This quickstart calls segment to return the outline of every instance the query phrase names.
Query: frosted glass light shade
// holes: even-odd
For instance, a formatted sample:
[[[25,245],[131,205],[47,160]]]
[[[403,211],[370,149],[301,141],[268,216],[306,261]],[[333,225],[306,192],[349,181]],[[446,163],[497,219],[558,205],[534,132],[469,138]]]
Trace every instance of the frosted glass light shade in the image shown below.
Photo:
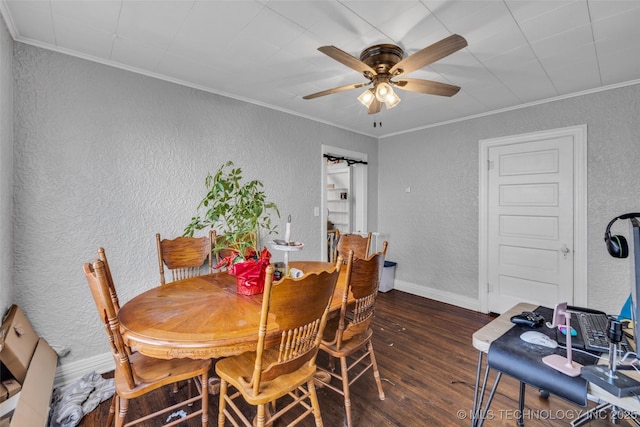
[[[390,109],[396,106],[400,101],[400,99],[397,94],[396,94],[392,89],[386,97],[384,102],[387,109]]]
[[[377,85],[375,95],[378,101],[383,102],[385,102],[386,97],[391,93],[393,92],[391,88],[388,84],[383,82]]]
[[[365,107],[369,108],[374,98],[374,94],[371,89],[367,89],[357,98]]]

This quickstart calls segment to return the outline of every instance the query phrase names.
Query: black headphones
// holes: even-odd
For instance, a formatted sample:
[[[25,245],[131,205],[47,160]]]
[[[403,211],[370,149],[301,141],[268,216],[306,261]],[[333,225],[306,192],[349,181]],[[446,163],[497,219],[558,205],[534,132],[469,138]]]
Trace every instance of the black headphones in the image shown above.
[[[624,236],[618,235],[611,236],[610,228],[616,220],[621,219],[628,219],[633,218],[640,217],[640,213],[626,213],[615,218],[610,221],[606,228],[604,239],[606,243],[607,249],[610,255],[616,258],[627,258],[629,250],[627,242]]]

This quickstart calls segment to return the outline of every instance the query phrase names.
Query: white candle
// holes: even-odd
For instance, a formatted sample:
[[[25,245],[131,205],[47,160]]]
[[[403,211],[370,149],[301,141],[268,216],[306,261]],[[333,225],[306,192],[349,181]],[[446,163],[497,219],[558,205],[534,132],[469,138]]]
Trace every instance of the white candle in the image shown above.
[[[286,223],[285,234],[285,241],[287,242],[287,246],[289,244],[290,240],[290,222],[288,222]]]

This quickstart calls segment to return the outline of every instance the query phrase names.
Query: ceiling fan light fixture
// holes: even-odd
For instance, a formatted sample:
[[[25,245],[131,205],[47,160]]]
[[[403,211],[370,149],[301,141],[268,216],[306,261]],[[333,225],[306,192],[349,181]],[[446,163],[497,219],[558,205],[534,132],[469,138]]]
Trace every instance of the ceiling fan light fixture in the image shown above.
[[[398,96],[392,89],[389,94],[386,97],[384,102],[387,109],[390,109],[398,105],[401,99]]]
[[[390,93],[394,93],[390,85],[386,83],[382,82],[377,85],[375,89],[375,95],[378,101],[382,102],[386,102],[385,101],[387,97]]]
[[[357,98],[359,102],[360,102],[367,108],[369,108],[373,101],[375,97],[374,93],[371,89],[367,89]]]

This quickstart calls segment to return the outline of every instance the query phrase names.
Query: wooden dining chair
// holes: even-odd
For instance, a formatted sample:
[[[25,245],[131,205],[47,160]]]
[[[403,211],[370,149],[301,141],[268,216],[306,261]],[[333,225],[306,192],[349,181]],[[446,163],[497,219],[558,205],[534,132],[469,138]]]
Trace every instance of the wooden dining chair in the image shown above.
[[[334,260],[341,254],[343,255],[343,259],[346,261],[349,251],[352,250],[355,258],[367,258],[369,254],[372,234],[373,233],[369,232],[364,236],[356,233],[348,234],[340,234],[337,243],[335,247]]]
[[[252,423],[241,410],[241,402],[235,399],[243,398],[246,403],[257,407],[254,426],[263,427],[266,421],[270,424],[280,418],[291,409],[302,407],[302,414],[296,413],[296,420],[288,425],[293,425],[312,413],[317,427],[323,424],[313,378],[316,371],[316,358],[331,301],[339,274],[341,261],[328,271],[307,274],[297,279],[286,277],[275,283],[272,282],[273,266],[268,267],[261,312],[257,350],[219,360],[216,365],[216,372],[221,379],[218,426],[223,427],[227,417],[237,427],[239,422],[250,427]],[[267,342],[266,333],[268,321],[278,324],[281,334]],[[277,399],[283,398],[284,407],[277,411],[275,403]],[[236,390],[231,393],[231,386]]]
[[[316,377],[316,382],[341,394],[344,398],[347,427],[352,427],[351,406],[349,387],[368,370],[372,370],[377,387],[380,401],[385,398],[371,340],[373,335],[371,324],[374,314],[375,304],[383,267],[387,244],[386,240],[383,244],[383,250],[365,259],[355,258],[352,250],[347,256],[346,279],[347,284],[342,299],[340,314],[329,322],[325,329],[320,349],[329,355],[329,363],[327,367],[318,366],[318,370],[325,373]],[[337,373],[333,362],[336,358],[340,360],[340,368]],[[331,378],[335,378],[341,382],[339,386],[331,385]],[[356,302],[348,302],[350,293]]]
[[[104,248],[100,247],[98,249],[98,255],[99,259],[103,262],[105,272],[105,276],[109,287],[109,291],[112,302],[115,310],[117,314],[120,309],[120,305],[114,283],[111,273],[106,255]]]
[[[128,423],[126,426],[144,422],[198,401],[202,402],[200,409],[192,412],[185,417],[163,425],[167,426],[179,424],[186,420],[200,415],[203,427],[208,425],[208,394],[207,390],[208,374],[212,360],[173,359],[169,360],[150,358],[132,350],[126,345],[122,336],[116,308],[111,295],[111,288],[104,262],[99,259],[84,265],[84,270],[99,316],[105,327],[115,364],[114,375],[115,391],[106,426],[110,426],[116,413],[115,422],[116,427],[124,426],[130,400],[139,397],[159,388],[182,380],[197,379],[199,394],[184,401],[159,410]]]
[[[161,239],[159,232],[156,235],[158,258],[161,285],[166,284],[165,273],[165,265],[171,273],[172,277],[172,281],[193,277],[201,275],[201,268],[205,261],[209,260],[209,269],[206,274],[211,272],[213,260],[211,253],[212,247],[213,230],[211,230],[208,236],[198,237],[187,237],[181,236],[174,239]]]

